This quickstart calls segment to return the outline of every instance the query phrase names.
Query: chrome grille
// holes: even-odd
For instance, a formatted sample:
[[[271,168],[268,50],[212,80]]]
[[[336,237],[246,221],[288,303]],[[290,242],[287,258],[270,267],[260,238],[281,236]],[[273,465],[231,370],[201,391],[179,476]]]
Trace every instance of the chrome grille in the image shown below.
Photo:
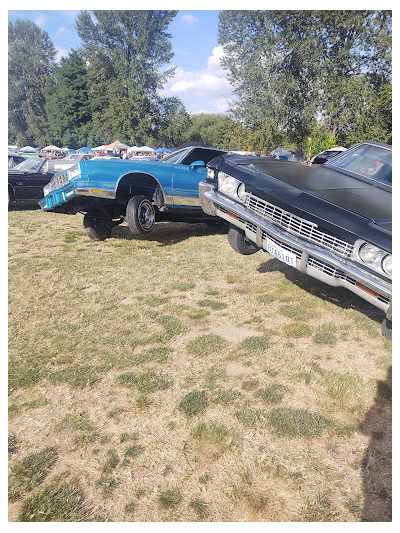
[[[301,218],[247,192],[246,199],[246,205],[249,210],[262,218],[271,222],[289,232],[297,236],[302,237],[325,248],[329,249],[347,257],[352,254],[353,245],[338,238],[323,232],[319,230],[317,224],[311,222]]]
[[[59,173],[53,176],[52,180],[44,187],[44,195],[46,195],[50,192],[64,186],[68,183],[68,172],[67,170]]]

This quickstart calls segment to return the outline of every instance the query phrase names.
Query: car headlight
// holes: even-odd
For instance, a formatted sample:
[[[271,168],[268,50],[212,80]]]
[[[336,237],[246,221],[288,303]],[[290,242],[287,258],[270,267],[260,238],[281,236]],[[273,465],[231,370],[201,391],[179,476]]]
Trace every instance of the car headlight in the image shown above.
[[[246,192],[244,183],[241,183],[238,188],[237,190],[237,194],[240,199],[244,202],[246,201]]]
[[[382,269],[390,276],[392,276],[392,255],[390,254],[388,255],[386,255],[382,261]]]
[[[75,165],[69,168],[71,169],[68,170],[69,176],[69,180],[71,180],[75,178],[79,175],[80,175],[80,168],[79,163]]]
[[[218,189],[222,192],[226,194],[231,196],[235,196],[239,198],[243,201],[245,201],[245,187],[243,183],[233,177],[228,175],[223,172],[218,172]],[[238,195],[240,191],[240,196]]]
[[[360,260],[367,265],[379,271],[383,272],[389,276],[392,276],[392,255],[387,253],[388,252],[376,246],[369,243],[362,243],[358,251],[358,255]]]
[[[375,246],[367,243],[362,246],[359,251],[359,254],[362,261],[368,264],[374,264],[382,253],[382,250]]]

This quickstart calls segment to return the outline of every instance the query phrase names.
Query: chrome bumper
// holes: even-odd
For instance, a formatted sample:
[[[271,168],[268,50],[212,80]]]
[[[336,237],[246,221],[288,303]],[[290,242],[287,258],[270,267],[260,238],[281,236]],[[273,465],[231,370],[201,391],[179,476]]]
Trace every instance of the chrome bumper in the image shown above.
[[[199,195],[202,208],[207,214],[220,217],[243,230],[247,238],[266,251],[266,237],[270,238],[280,246],[296,255],[296,269],[329,285],[345,287],[362,298],[383,311],[387,311],[390,304],[392,291],[391,284],[384,281],[363,271],[351,262],[332,254],[321,248],[314,246],[310,246],[291,235],[269,224],[249,211],[246,207],[217,193],[212,185],[204,181],[199,183]]]

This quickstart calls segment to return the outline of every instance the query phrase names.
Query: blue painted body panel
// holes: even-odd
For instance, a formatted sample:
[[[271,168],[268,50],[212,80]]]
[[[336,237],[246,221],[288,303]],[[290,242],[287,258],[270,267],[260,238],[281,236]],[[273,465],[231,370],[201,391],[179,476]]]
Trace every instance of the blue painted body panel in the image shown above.
[[[38,203],[43,210],[50,210],[56,206],[64,204],[80,193],[75,190],[82,188],[98,189],[107,194],[115,195],[120,181],[124,176],[137,172],[147,174],[154,177],[160,184],[164,192],[165,204],[168,208],[186,209],[189,207],[201,210],[199,199],[198,183],[206,178],[206,166],[194,168],[187,165],[157,161],[109,160],[87,160],[79,163],[80,175],[73,179],[65,186],[50,192]]]

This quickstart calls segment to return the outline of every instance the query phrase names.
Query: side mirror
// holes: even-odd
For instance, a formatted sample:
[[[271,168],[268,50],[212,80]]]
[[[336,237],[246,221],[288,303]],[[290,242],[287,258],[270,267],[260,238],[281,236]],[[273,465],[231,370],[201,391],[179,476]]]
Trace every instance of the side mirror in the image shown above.
[[[189,165],[189,168],[192,170],[196,170],[201,167],[204,168],[205,168],[206,165],[205,164],[203,161],[194,161],[193,163]]]

